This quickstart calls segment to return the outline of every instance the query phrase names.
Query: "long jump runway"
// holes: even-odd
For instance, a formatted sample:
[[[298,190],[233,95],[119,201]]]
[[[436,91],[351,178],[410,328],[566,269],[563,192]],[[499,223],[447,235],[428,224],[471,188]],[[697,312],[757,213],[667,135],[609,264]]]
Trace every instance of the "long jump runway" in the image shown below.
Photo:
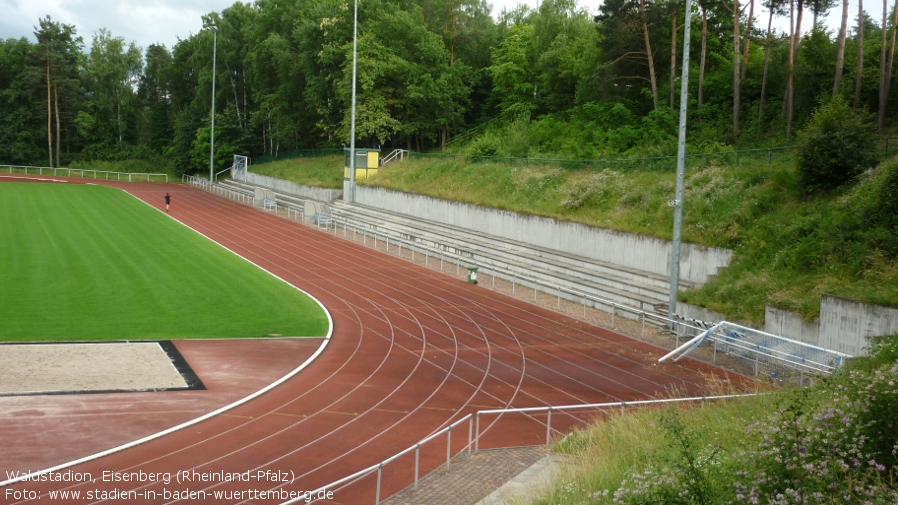
[[[328,308],[334,320],[333,336],[323,353],[303,371],[271,391],[226,413],[138,446],[56,472],[45,480],[19,482],[0,489],[0,503],[248,503],[278,503],[374,465],[472,412],[487,409],[640,400],[670,393],[701,395],[709,374],[745,383],[745,379],[694,361],[656,365],[663,350],[368,249],[335,236],[179,184],[108,183],[122,188],[164,212],[164,193],[173,195],[170,216],[314,296]],[[481,418],[480,448],[542,444],[546,436],[546,415],[507,414]],[[364,505],[375,503],[376,473],[331,491],[331,497],[320,502]],[[382,499],[410,485],[414,475],[414,453],[385,465],[380,495]],[[421,448],[421,473],[445,463],[447,442],[444,435]],[[587,415],[552,412],[553,435],[562,435]],[[452,431],[451,454],[467,445],[467,424]],[[134,416],[108,416],[110,426],[127,425]],[[46,450],[67,440],[55,440],[33,450]]]

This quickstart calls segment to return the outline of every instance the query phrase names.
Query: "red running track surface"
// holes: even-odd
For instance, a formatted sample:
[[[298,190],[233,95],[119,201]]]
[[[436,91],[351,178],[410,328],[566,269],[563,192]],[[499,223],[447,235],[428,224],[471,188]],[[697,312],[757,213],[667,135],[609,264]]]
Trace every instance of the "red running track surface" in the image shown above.
[[[700,396],[708,373],[742,382],[746,380],[690,359],[677,364],[655,364],[663,350],[458,280],[328,234],[179,184],[107,183],[122,188],[164,212],[164,193],[173,195],[170,216],[316,297],[329,309],[335,324],[329,347],[309,367],[280,386],[228,413],[147,443],[69,469],[90,476],[97,482],[21,482],[0,489],[0,503],[103,503],[126,492],[130,503],[281,503],[276,495],[261,496],[259,492],[298,492],[312,490],[384,460],[469,413],[490,408],[525,407],[649,399],[673,391]],[[540,444],[546,437],[545,415],[507,414],[482,418],[480,448]],[[381,499],[413,482],[413,453],[384,467]],[[367,505],[375,501],[375,475],[333,490],[332,503]],[[422,474],[446,461],[446,438],[440,437],[421,449]],[[552,413],[553,435],[562,435],[588,414]],[[452,453],[467,445],[467,424],[453,430]],[[140,482],[102,482],[103,471],[134,475]],[[79,499],[50,496],[56,491],[80,492]],[[249,471],[250,481],[220,481],[224,475],[245,476]],[[150,474],[171,475],[169,483],[148,480]],[[175,481],[184,471],[195,479],[189,483]],[[39,499],[17,499],[26,490]],[[194,492],[185,499],[175,493]]]

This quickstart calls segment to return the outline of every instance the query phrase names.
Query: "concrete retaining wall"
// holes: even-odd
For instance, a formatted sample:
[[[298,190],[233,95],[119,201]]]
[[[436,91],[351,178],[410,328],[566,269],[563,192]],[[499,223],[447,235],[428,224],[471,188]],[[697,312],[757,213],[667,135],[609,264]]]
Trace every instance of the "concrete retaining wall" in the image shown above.
[[[898,310],[881,306],[869,305],[854,301],[827,295],[823,295],[821,300],[819,346],[853,355],[867,354],[867,337],[893,334],[898,333]]]
[[[355,203],[482,232],[517,241],[663,275],[669,275],[670,241],[547,218],[528,215],[373,187],[356,186]],[[680,278],[697,283],[704,283],[721,268],[728,265],[733,255],[731,250],[682,244]]]
[[[767,306],[765,309],[765,318],[763,331],[816,346],[827,347],[821,345],[819,341],[820,325],[820,320],[816,319],[811,322],[805,321],[803,317],[797,314],[781,309],[775,307]],[[838,350],[834,348],[828,347],[829,349]]]
[[[320,188],[300,185],[293,182],[262,175],[250,172],[246,172],[246,182],[252,184],[269,188],[282,192],[322,202],[331,202],[342,197],[342,190]]]

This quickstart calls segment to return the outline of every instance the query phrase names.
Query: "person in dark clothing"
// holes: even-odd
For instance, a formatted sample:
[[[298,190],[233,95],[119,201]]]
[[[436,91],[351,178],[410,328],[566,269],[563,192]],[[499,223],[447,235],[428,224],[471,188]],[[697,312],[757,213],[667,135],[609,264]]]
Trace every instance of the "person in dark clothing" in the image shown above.
[[[169,212],[170,204],[171,197],[170,197],[169,193],[166,193],[165,198],[166,212]]]

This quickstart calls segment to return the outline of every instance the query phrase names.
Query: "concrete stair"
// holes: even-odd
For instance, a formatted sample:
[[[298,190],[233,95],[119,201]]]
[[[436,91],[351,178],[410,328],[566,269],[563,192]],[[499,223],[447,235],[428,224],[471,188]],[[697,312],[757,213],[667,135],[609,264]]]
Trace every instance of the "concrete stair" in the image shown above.
[[[289,207],[300,211],[304,209],[307,200],[300,197],[268,188],[264,188],[272,191],[275,195],[278,204],[283,207]],[[217,185],[226,188],[232,191],[240,193],[252,197],[256,186],[240,181],[228,178],[215,184]]]

